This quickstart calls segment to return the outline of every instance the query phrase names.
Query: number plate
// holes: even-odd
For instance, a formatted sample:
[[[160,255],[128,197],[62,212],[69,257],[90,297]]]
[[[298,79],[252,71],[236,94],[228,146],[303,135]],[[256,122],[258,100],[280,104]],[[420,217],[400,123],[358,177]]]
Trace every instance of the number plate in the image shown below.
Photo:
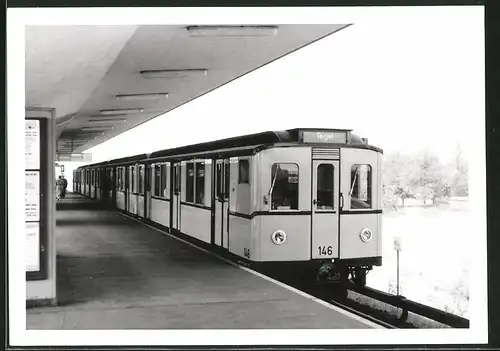
[[[333,255],[333,247],[331,246],[318,246],[318,252],[320,256],[329,256]]]

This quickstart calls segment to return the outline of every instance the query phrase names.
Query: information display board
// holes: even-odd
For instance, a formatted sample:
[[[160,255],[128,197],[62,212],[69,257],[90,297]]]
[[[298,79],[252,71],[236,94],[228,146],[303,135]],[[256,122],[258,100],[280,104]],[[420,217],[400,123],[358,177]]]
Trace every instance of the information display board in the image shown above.
[[[38,170],[40,169],[40,120],[25,120],[25,169],[29,169]]]
[[[42,201],[44,192],[42,187],[45,185],[47,166],[44,161],[46,157],[43,146],[46,141],[46,121],[43,119],[25,119],[25,232],[26,242],[25,259],[27,280],[33,280],[46,279],[44,248],[46,235],[45,231],[46,211],[46,205]]]

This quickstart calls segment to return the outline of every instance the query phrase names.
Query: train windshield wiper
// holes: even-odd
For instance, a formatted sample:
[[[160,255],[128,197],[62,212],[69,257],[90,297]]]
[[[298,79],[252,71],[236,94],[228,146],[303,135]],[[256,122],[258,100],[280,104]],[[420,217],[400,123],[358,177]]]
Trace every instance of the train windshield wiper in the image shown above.
[[[275,185],[275,183],[277,176],[279,168],[279,165],[276,169],[273,179],[271,187],[269,191],[268,195],[271,195]]]
[[[351,188],[349,194],[349,196],[352,196],[353,191],[355,183],[356,183],[357,177],[359,170],[359,166],[357,165],[355,169],[354,179],[353,177],[352,182]]]

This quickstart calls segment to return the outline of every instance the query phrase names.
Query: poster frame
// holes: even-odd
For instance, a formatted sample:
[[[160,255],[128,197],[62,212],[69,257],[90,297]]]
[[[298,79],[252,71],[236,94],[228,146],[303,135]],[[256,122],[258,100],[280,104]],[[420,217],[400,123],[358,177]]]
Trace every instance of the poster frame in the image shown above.
[[[48,260],[47,253],[48,249],[47,245],[48,213],[50,204],[46,203],[48,198],[47,191],[51,191],[52,187],[47,178],[47,169],[50,165],[47,164],[48,157],[47,152],[47,131],[47,118],[31,118],[25,117],[25,120],[34,120],[39,121],[39,139],[40,145],[39,149],[40,153],[39,157],[39,169],[25,169],[25,171],[39,171],[39,255],[39,271],[26,271],[26,281],[43,280],[47,279],[48,274],[47,270]],[[24,223],[35,222],[37,221],[27,221]]]

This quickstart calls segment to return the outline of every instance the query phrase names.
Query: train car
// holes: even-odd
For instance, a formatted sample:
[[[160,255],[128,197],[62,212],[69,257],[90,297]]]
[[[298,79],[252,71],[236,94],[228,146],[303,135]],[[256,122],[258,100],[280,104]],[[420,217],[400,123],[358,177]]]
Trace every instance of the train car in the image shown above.
[[[94,193],[100,190],[95,173],[110,180],[114,196],[106,196],[116,208],[145,221],[164,228],[173,234],[188,238],[207,247],[224,253],[262,271],[277,269],[321,280],[351,277],[357,284],[366,285],[366,273],[374,267],[382,265],[382,191],[381,178],[382,150],[369,144],[350,130],[302,128],[275,132],[267,132],[160,151],[83,167],[79,170],[90,173],[89,193],[81,194],[95,198]]]

